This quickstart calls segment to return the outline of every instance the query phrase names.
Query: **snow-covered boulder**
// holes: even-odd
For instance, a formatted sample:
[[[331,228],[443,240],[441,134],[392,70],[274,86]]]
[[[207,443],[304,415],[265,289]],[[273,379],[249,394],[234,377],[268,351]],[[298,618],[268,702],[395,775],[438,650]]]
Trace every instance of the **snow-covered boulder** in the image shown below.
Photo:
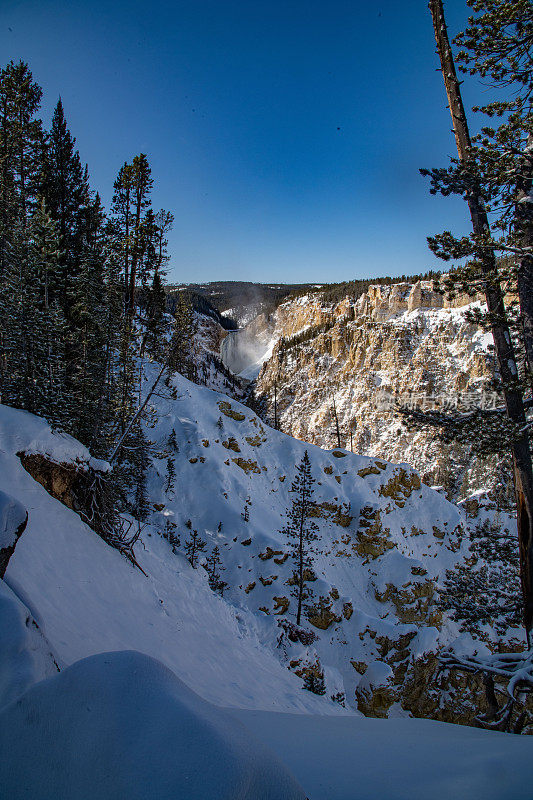
[[[16,800],[30,797],[34,800],[117,800],[122,797],[131,800],[176,800],[181,797],[190,800],[304,800],[305,794],[283,764],[242,725],[227,713],[204,701],[158,661],[133,651],[100,654],[77,662],[63,672],[34,686],[0,713],[0,783],[4,797]]]
[[[18,539],[26,527],[28,516],[27,511],[22,504],[12,497],[4,492],[0,490],[0,578],[4,576],[9,560],[15,548]]]
[[[390,707],[397,698],[394,685],[394,673],[390,665],[383,661],[375,660],[370,663],[360,680],[356,688],[356,695],[359,710],[369,716],[385,717]]]

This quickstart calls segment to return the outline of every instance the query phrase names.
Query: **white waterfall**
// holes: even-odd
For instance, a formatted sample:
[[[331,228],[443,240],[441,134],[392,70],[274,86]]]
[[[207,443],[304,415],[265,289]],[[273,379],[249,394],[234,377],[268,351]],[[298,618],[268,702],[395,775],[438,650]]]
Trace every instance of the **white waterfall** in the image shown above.
[[[244,378],[251,380],[257,376],[265,360],[271,355],[274,340],[265,341],[258,338],[252,338],[246,329],[241,329],[227,334],[221,345],[221,357],[224,364],[228,369]]]

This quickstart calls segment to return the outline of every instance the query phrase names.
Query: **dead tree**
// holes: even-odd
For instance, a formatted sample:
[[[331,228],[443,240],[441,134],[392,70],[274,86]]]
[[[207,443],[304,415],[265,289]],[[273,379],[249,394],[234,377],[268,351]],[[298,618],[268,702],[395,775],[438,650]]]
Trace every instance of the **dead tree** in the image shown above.
[[[333,395],[333,410],[335,423],[337,443],[338,448],[341,448],[340,430],[339,425],[337,410],[336,408],[335,395]]]

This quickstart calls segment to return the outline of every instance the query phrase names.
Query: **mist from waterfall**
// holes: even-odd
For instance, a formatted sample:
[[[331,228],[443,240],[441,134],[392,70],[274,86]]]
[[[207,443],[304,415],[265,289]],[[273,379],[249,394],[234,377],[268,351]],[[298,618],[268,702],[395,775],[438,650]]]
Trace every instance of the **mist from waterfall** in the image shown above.
[[[229,332],[223,341],[221,347],[221,357],[224,364],[228,369],[244,378],[251,380],[257,377],[263,363],[271,355],[274,340],[266,340],[251,336],[245,328],[234,332]]]

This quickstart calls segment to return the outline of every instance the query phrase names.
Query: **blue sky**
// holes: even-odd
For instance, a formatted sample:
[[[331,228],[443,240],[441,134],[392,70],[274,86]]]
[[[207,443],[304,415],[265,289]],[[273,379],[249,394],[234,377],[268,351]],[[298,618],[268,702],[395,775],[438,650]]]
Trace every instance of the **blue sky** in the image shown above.
[[[59,94],[83,161],[89,164],[91,182],[108,206],[118,168],[140,151],[148,154],[154,180],[153,207],[171,210],[177,218],[170,239],[171,279],[185,281],[233,280],[319,282],[424,271],[441,265],[427,249],[425,237],[442,229],[468,230],[467,210],[462,200],[431,197],[417,168],[444,165],[454,146],[426,0],[361,0],[241,2],[195,0],[116,1],[2,0],[0,11],[0,50],[4,61],[26,59],[44,92],[42,116],[47,126]],[[449,0],[446,7],[451,34],[463,27],[468,11],[463,0]],[[466,102],[474,102],[475,84],[465,84]]]

